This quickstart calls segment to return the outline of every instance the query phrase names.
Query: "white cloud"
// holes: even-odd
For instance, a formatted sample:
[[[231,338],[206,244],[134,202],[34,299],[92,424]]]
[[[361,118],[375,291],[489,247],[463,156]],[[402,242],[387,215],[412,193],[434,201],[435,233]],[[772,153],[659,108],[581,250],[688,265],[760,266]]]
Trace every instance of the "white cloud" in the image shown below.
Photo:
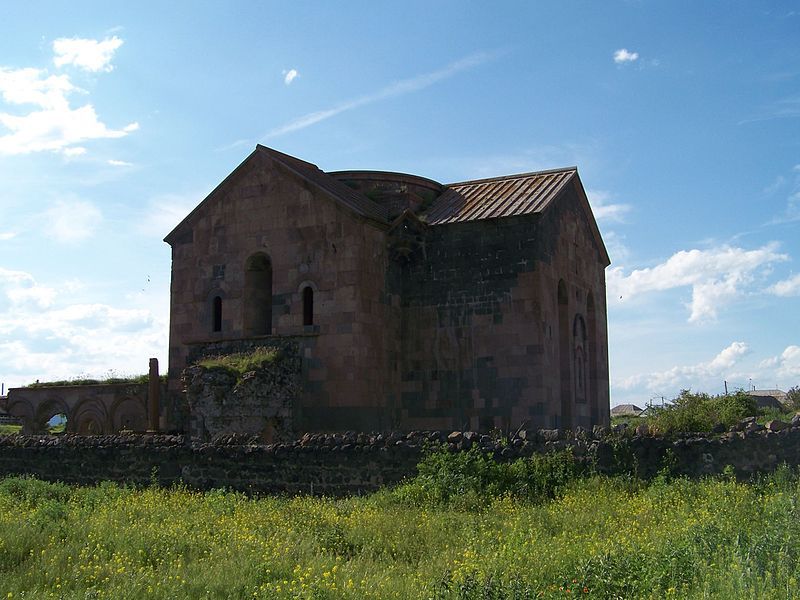
[[[773,263],[789,260],[787,255],[778,253],[776,244],[769,244],[761,248],[754,250],[725,246],[706,250],[693,250],[677,252],[666,261],[652,268],[636,269],[625,275],[622,267],[610,268],[607,273],[609,296],[612,300],[620,297],[628,299],[647,293],[691,286],[692,293],[689,322],[697,322],[715,319],[719,308],[730,302],[745,291],[758,277],[766,274]]]
[[[792,277],[778,282],[769,288],[768,291],[773,294],[783,297],[796,296],[800,296],[800,273]]]
[[[626,48],[622,48],[615,51],[613,55],[613,59],[615,63],[619,64],[630,63],[635,61],[639,58],[639,54],[636,52],[629,52]]]
[[[106,376],[112,368],[119,374],[133,374],[147,372],[147,357],[156,356],[163,360],[167,344],[168,318],[166,293],[129,299],[124,307],[82,302],[76,295],[82,285],[73,281],[39,285],[30,273],[0,268],[0,331],[4,332],[0,344],[0,380],[13,387],[37,380],[69,379],[81,375],[93,377]]]
[[[13,155],[44,151],[56,151],[72,157],[85,153],[86,149],[80,143],[95,139],[124,137],[138,128],[138,123],[132,123],[120,129],[111,129],[101,122],[91,102],[76,108],[70,106],[69,95],[76,93],[87,93],[74,85],[67,75],[50,75],[45,70],[33,68],[15,69],[0,67],[0,96],[7,105],[34,106],[33,110],[19,114],[0,112],[0,132],[3,128],[8,132],[0,136],[0,154]]]
[[[6,241],[14,238],[18,234],[15,232],[0,232],[0,241]]]
[[[106,163],[112,166],[125,167],[133,166],[133,163],[125,161],[112,159],[109,159]]]
[[[73,147],[68,147],[63,149],[62,152],[63,155],[69,158],[71,157],[80,156],[86,154],[87,150],[85,147],[75,146]]]
[[[800,384],[800,346],[796,345],[791,345],[786,347],[780,355],[763,360],[759,365],[759,369],[771,369],[776,376],[771,379],[785,378],[791,380],[788,387]]]
[[[56,67],[61,67],[67,65],[72,65],[90,72],[110,72],[113,68],[111,61],[115,52],[124,42],[116,36],[99,41],[92,39],[70,38],[60,38],[55,40],[52,45],[54,56],[53,61]]]
[[[610,202],[612,194],[606,191],[600,190],[587,190],[587,194],[595,219],[599,222],[605,221],[608,222],[624,222],[624,216],[630,211],[631,206],[626,204]]]
[[[701,389],[705,387],[709,379],[716,379],[725,378],[726,374],[739,362],[741,358],[751,351],[745,342],[735,341],[725,348],[710,360],[693,365],[676,366],[664,371],[634,375],[615,382],[615,386],[624,389],[633,389],[644,386],[649,392],[663,392],[667,390],[677,390],[683,388]]]
[[[289,70],[285,70],[281,73],[284,75],[284,82],[287,86],[291,84],[299,75],[298,71],[293,68]]]
[[[50,235],[58,241],[68,243],[81,241],[91,236],[102,221],[102,214],[92,203],[81,200],[73,200],[65,201],[58,201],[44,213],[43,225]]]
[[[0,66],[0,93],[6,103],[15,104],[34,104],[44,109],[55,110],[67,108],[66,95],[74,91],[80,91],[71,82],[67,75],[47,75],[46,71],[33,68],[11,69]]]
[[[272,130],[264,135],[265,139],[273,138],[284,134],[303,129],[342,113],[382,100],[406,94],[426,88],[440,81],[448,78],[462,71],[470,69],[486,63],[495,58],[496,53],[489,53],[481,52],[466,57],[454,62],[439,70],[395,82],[373,93],[346,101],[329,109],[309,113]]]
[[[10,306],[17,310],[21,307],[31,307],[46,308],[52,305],[56,296],[55,288],[38,285],[33,277],[26,272],[9,270],[0,267],[0,287],[4,290],[6,299],[10,302]]]

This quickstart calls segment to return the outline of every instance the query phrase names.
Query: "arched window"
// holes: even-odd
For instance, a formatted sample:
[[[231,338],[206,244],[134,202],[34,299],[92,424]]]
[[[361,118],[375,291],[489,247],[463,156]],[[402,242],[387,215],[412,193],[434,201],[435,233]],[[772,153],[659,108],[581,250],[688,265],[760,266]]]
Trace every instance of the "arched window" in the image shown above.
[[[558,428],[569,429],[572,425],[572,381],[570,364],[571,360],[569,314],[569,300],[565,282],[561,279],[558,284],[557,294],[558,312],[558,346],[560,381],[561,414]]]
[[[245,264],[243,320],[243,328],[245,335],[266,335],[271,333],[272,329],[272,266],[270,258],[265,254],[259,252],[248,258]]]
[[[314,310],[313,306],[314,298],[313,299],[314,293],[311,286],[306,286],[303,290],[302,294],[303,308],[303,326],[310,326],[314,324]]]
[[[594,298],[591,290],[587,297],[588,336],[589,334],[587,363],[588,361],[588,367],[590,416],[592,423],[600,423],[600,414],[598,406],[598,358],[597,339],[598,335],[597,326],[597,319]]]
[[[212,301],[212,332],[222,332],[222,300],[221,296],[215,296]]]
[[[574,367],[575,384],[574,386],[576,402],[585,403],[587,398],[588,376],[586,365],[587,337],[585,321],[581,315],[576,315],[574,320],[573,327]]]

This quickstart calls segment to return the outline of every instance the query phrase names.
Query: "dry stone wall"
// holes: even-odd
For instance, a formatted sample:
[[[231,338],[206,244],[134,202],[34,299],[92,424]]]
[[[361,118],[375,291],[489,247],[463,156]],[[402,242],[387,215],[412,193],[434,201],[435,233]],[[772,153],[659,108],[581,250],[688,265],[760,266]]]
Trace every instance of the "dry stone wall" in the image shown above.
[[[648,478],[667,466],[674,475],[698,476],[719,474],[730,464],[741,479],[776,469],[781,464],[800,465],[800,416],[790,423],[761,426],[748,420],[730,431],[714,436],[688,435],[673,439],[651,436],[645,431],[612,431],[602,428],[574,433],[556,430],[519,431],[506,441],[473,432],[445,432],[309,434],[287,443],[261,444],[256,436],[224,435],[209,443],[192,443],[187,436],[144,435],[92,436],[0,436],[0,476],[26,475],[78,484],[92,484],[107,480],[138,485],[183,483],[195,489],[228,488],[250,493],[304,493],[338,495],[370,492],[413,476],[426,446],[443,443],[453,453],[477,447],[500,461],[571,448],[578,459],[592,462],[600,473],[634,472]]]

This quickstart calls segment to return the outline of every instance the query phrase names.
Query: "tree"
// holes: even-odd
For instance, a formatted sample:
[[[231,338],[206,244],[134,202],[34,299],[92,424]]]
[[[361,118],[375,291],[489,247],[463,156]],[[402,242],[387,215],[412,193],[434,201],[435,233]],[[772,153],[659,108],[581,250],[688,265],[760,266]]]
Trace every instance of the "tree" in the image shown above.
[[[786,397],[786,401],[789,406],[795,410],[800,411],[800,386],[794,386],[788,390]]]

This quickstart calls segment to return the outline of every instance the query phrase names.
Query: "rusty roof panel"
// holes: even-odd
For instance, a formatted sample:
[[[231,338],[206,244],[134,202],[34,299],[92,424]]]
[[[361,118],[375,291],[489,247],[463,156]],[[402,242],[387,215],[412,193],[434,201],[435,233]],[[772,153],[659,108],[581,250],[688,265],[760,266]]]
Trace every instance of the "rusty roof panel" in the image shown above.
[[[575,167],[568,168],[450,184],[445,186],[445,190],[437,199],[427,214],[427,222],[432,225],[514,216],[541,212],[577,172]]]

